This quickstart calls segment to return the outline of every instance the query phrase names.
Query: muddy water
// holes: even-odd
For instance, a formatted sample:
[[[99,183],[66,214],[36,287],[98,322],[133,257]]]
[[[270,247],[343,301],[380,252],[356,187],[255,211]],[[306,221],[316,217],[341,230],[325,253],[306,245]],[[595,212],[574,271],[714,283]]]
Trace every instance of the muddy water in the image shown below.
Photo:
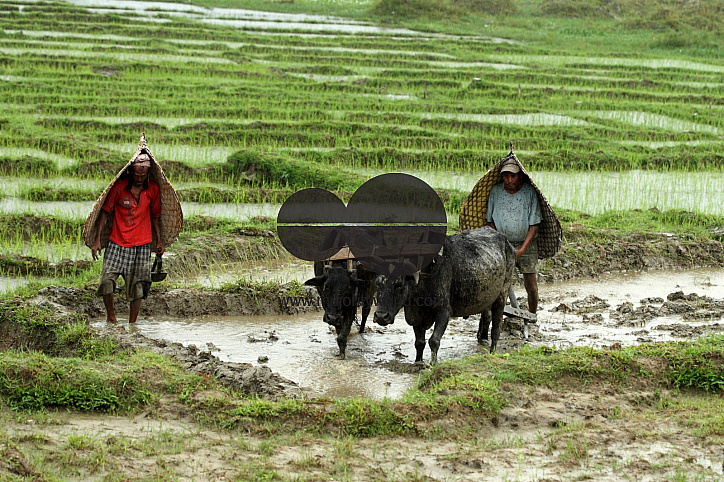
[[[324,395],[336,397],[363,396],[375,398],[400,397],[417,379],[417,368],[413,364],[415,356],[413,331],[404,321],[403,313],[398,315],[393,325],[381,328],[368,320],[367,333],[360,334],[355,326],[349,336],[346,360],[335,359],[337,348],[334,331],[321,321],[321,312],[303,315],[264,317],[202,317],[179,320],[161,317],[140,319],[135,328],[146,336],[194,345],[203,350],[212,349],[222,360],[258,364],[261,357],[268,357],[267,365],[276,372]],[[721,320],[683,321],[682,315],[659,316],[647,321],[637,320],[623,323],[613,314],[622,303],[631,302],[636,309],[644,298],[660,297],[662,301],[652,303],[659,308],[668,295],[678,291],[724,300],[724,270],[697,270],[681,272],[627,273],[602,277],[598,279],[540,285],[541,301],[538,324],[529,326],[530,336],[525,340],[520,325],[513,320],[503,329],[498,350],[503,352],[525,346],[585,346],[600,347],[686,339],[691,338],[657,326],[678,324],[693,328],[710,326],[716,333]],[[487,352],[487,346],[478,345],[475,337],[479,318],[474,316],[467,319],[453,318],[443,338],[439,354],[442,360],[458,359],[471,354]],[[601,298],[609,306],[595,309],[584,316],[599,314],[600,318],[593,321],[577,314],[560,311],[561,304],[572,306],[591,295]],[[519,285],[515,292],[523,299],[525,292]],[[430,361],[430,351],[426,346],[424,360]]]
[[[724,324],[724,320],[718,319],[684,322],[681,315],[659,316],[647,321],[642,318],[621,320],[611,316],[622,303],[630,302],[636,308],[642,305],[641,299],[660,297],[660,302],[650,302],[651,306],[660,307],[669,294],[681,291],[687,295],[692,293],[720,300],[724,300],[724,270],[718,269],[685,271],[664,271],[645,273],[630,273],[602,276],[599,280],[585,281],[572,281],[540,285],[541,305],[538,326],[532,329],[533,336],[529,343],[534,346],[540,345],[605,347],[617,343],[629,345],[641,342],[659,342],[683,339],[674,336],[672,331],[659,329],[665,325],[682,324],[688,327],[705,327],[716,323]],[[609,304],[608,308],[596,309],[586,315],[599,312],[602,318],[598,321],[586,321],[583,316],[556,310],[561,305],[583,300],[588,295],[594,295]],[[519,287],[515,293],[520,297],[525,297],[525,290]]]
[[[0,276],[0,293],[4,293],[25,285],[29,283],[31,279],[26,277],[20,278],[4,276]]]
[[[85,259],[90,261],[91,257],[90,250],[83,244],[69,240],[65,243],[61,244],[38,241],[30,241],[19,239],[12,242],[9,241],[4,244],[0,245],[0,255],[15,255],[33,257],[53,263],[66,259],[74,261]]]

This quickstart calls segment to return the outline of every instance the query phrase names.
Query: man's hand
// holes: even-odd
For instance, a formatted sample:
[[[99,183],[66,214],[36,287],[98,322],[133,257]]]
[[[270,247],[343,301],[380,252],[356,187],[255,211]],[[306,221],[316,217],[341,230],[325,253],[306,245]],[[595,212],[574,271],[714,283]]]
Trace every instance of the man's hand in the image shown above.
[[[517,249],[516,250],[516,257],[519,258],[524,254],[527,248],[522,247]]]
[[[156,246],[156,254],[161,255],[163,255],[165,252],[165,246],[159,241],[157,241]]]
[[[94,243],[91,248],[91,252],[93,260],[97,260],[98,258],[99,253],[102,249],[100,239],[99,239],[94,242]]]

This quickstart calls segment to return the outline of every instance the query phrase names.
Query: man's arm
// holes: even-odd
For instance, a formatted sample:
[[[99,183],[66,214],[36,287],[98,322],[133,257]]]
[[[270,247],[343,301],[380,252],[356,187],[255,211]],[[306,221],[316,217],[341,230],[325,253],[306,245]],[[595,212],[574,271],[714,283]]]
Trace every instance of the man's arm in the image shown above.
[[[538,231],[540,224],[529,226],[529,228],[524,241],[520,248],[516,250],[516,253],[518,258],[524,254],[527,248],[534,238]]]
[[[151,222],[153,234],[156,239],[156,245],[155,252],[160,255],[163,255],[165,251],[165,247],[162,242],[161,237],[160,221],[160,217],[154,217],[156,218],[151,218]]]
[[[492,229],[497,230],[497,229],[494,222],[492,221],[491,221],[487,223],[487,226],[491,227]]]
[[[97,260],[100,250],[102,249],[101,244],[101,233],[106,224],[108,216],[108,212],[101,210],[99,218],[97,222],[98,228],[95,240],[91,248],[91,252],[93,260]]]

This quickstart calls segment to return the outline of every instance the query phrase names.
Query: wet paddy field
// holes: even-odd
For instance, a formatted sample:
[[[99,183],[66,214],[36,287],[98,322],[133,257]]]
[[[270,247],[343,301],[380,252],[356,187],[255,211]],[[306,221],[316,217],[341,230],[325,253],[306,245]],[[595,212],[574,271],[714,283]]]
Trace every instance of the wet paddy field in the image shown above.
[[[452,35],[377,25],[357,15],[367,5],[338,3],[330,11],[348,15],[265,12],[236,8],[211,8],[167,2],[73,0],[48,8],[33,2],[7,2],[0,17],[0,88],[4,101],[0,104],[1,216],[38,216],[77,223],[83,220],[98,194],[132,154],[140,132],[145,132],[151,148],[179,192],[186,219],[245,221],[274,219],[286,195],[324,180],[324,187],[348,196],[366,179],[385,172],[406,172],[419,177],[451,199],[447,204],[450,233],[456,229],[459,204],[482,174],[507,152],[512,138],[518,155],[554,208],[589,216],[629,210],[689,211],[716,216],[724,212],[721,169],[709,169],[705,177],[696,169],[712,167],[722,135],[721,59],[675,53],[643,59],[605,51],[554,51],[504,35],[506,30],[491,24],[470,35]],[[220,346],[219,357],[252,362],[265,355],[271,368],[288,371],[297,365],[299,383],[313,385],[315,378],[349,380],[356,377],[321,375],[313,370],[336,366],[365,371],[374,382],[369,386],[313,386],[325,394],[381,396],[397,394],[415,377],[382,367],[396,361],[409,361],[411,334],[400,317],[387,331],[368,324],[369,333],[352,337],[349,360],[329,364],[333,336],[315,313],[294,318],[145,320],[136,327],[141,332],[189,343]],[[631,302],[676,292],[675,285],[649,290],[658,275],[652,272],[641,285],[625,277],[589,283],[586,289],[545,284],[540,324],[532,328],[528,344],[587,344],[594,346],[666,339],[666,329],[636,335],[610,319],[626,290]],[[237,263],[198,260],[197,270],[168,280],[169,288],[195,286],[215,289],[242,279],[253,283],[303,281],[312,275],[309,266],[279,255]],[[8,230],[0,234],[0,253],[6,256],[29,256],[50,263],[91,259],[78,236],[51,230],[29,236]],[[443,341],[441,358],[450,360],[481,349],[473,343],[474,320],[454,320]],[[560,307],[609,290],[600,319]],[[8,292],[35,279],[52,284],[55,279],[19,277],[0,265],[0,290]],[[167,254],[172,263],[186,255],[189,244],[205,242],[186,231]],[[266,325],[280,340],[248,343],[245,338],[258,336]],[[502,349],[520,346],[517,330],[511,330]],[[133,34],[128,26],[144,24],[144,35]],[[299,359],[294,366],[282,361],[293,353]]]
[[[7,374],[27,374],[42,366],[35,389],[44,389],[50,379],[72,380],[86,369],[117,387],[113,365],[154,394],[128,411],[98,412],[52,404],[35,411],[10,410],[5,392],[0,417],[0,476],[55,480],[567,480],[721,480],[722,407],[719,394],[685,388],[639,372],[628,386],[575,362],[600,362],[625,377],[632,346],[656,352],[659,342],[696,342],[668,347],[688,361],[687,345],[716,356],[695,360],[695,370],[721,358],[715,348],[724,324],[724,205],[721,155],[724,64],[716,18],[671,29],[666,23],[678,14],[687,22],[712,1],[683,2],[659,17],[564,18],[528,9],[563,6],[571,2],[518,2],[524,10],[505,16],[433,24],[426,18],[406,23],[372,14],[373,0],[216,1],[174,2],[83,0],[48,2],[13,0],[0,2],[0,294],[3,310],[18,300],[44,301],[63,311],[95,303],[90,326],[173,352],[168,341],[195,347],[192,363],[242,367],[230,380],[273,374],[288,380],[290,398],[274,403],[263,397],[281,394],[273,382],[250,383],[252,397],[232,383],[206,384],[219,373],[182,368],[160,384],[172,353],[156,366],[150,351],[142,361],[87,351],[72,360],[21,349],[0,352]],[[386,172],[405,172],[423,179],[439,193],[447,211],[449,233],[457,232],[460,204],[483,173],[509,152],[510,144],[558,214],[564,229],[563,249],[540,278],[572,280],[541,283],[539,319],[526,338],[521,323],[508,319],[495,357],[481,356],[489,348],[476,342],[477,317],[451,320],[441,344],[439,368],[414,364],[413,334],[400,312],[394,325],[380,328],[369,319],[363,335],[353,326],[346,360],[337,359],[335,336],[319,312],[175,316],[146,312],[132,328],[121,313],[117,326],[108,326],[92,293],[102,267],[80,241],[80,227],[95,199],[133,153],[141,131],[181,198],[187,224],[165,257],[169,278],[155,287],[146,309],[191,293],[202,310],[229,297],[252,313],[282,290],[298,290],[313,270],[279,248],[275,218],[286,197],[307,186],[324,187],[345,200],[367,179]],[[552,361],[572,357],[561,380],[510,384],[507,371],[516,360]],[[304,393],[324,398],[299,401],[297,383]],[[66,340],[88,328],[81,322]],[[608,2],[617,7],[642,2]],[[515,287],[524,306],[524,288]]]
[[[141,317],[135,326],[126,328],[152,338],[196,346],[200,351],[209,351],[223,361],[266,365],[281,375],[311,389],[310,393],[330,397],[397,398],[416,383],[418,375],[425,365],[415,365],[414,334],[401,312],[393,325],[381,327],[373,323],[371,314],[364,334],[360,334],[358,323],[352,330],[345,360],[336,359],[337,344],[334,329],[321,321],[321,312],[293,315],[234,317],[205,316],[180,319],[161,316]],[[572,281],[539,285],[541,300],[537,323],[529,325],[529,336],[526,340],[520,320],[507,319],[497,350],[502,353],[527,347],[558,347],[587,346],[598,348],[646,343],[690,340],[697,337],[724,332],[724,270],[705,269],[693,271],[663,271],[606,275],[597,280]],[[452,318],[442,340],[439,356],[442,361],[460,359],[471,354],[487,352],[489,345],[479,345],[476,340],[479,317],[474,315],[468,319]],[[516,291],[521,305],[525,307],[525,292],[520,285]],[[97,327],[106,325],[103,318],[95,321]],[[427,346],[424,361],[429,363],[430,353]]]

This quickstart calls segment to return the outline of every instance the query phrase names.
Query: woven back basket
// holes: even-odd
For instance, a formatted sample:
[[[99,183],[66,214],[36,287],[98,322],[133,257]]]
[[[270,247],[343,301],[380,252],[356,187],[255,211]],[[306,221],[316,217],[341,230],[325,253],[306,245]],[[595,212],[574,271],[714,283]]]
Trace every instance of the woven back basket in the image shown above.
[[[86,246],[92,247],[99,229],[101,230],[101,245],[104,249],[108,243],[114,219],[113,215],[108,216],[105,226],[99,226],[100,214],[105,200],[116,181],[125,176],[127,170],[132,164],[143,148],[147,151],[151,159],[151,166],[149,174],[149,178],[157,182],[160,188],[161,200],[160,233],[162,243],[167,247],[176,242],[183,225],[183,214],[179,198],[175,190],[164,174],[162,169],[148,147],[144,133],[142,133],[136,150],[133,156],[129,161],[118,173],[113,180],[105,189],[96,201],[83,226],[82,237]],[[156,238],[155,233],[151,246],[155,246]]]
[[[560,249],[562,238],[562,230],[559,222],[553,210],[545,197],[532,180],[513,151],[512,146],[510,153],[488,171],[476,184],[469,195],[463,202],[459,217],[460,230],[475,229],[486,225],[488,199],[493,186],[501,181],[500,169],[505,162],[512,159],[519,165],[521,172],[537,193],[541,209],[542,221],[537,234],[539,259],[549,258],[555,255]]]

